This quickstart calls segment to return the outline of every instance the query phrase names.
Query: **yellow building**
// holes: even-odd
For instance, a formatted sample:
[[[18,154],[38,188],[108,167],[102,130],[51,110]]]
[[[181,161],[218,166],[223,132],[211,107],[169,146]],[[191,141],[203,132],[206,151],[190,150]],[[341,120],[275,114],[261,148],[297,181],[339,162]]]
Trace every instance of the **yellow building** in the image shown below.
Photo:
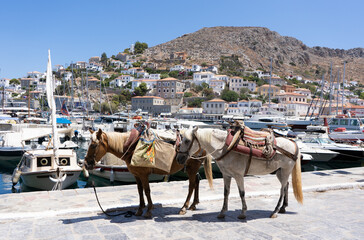
[[[271,97],[273,97],[279,93],[280,93],[280,88],[276,86],[272,85],[271,84],[271,89],[268,84],[267,84],[260,86],[257,90],[258,94],[263,95],[261,96],[265,96],[264,97],[269,95],[269,91],[271,93]]]

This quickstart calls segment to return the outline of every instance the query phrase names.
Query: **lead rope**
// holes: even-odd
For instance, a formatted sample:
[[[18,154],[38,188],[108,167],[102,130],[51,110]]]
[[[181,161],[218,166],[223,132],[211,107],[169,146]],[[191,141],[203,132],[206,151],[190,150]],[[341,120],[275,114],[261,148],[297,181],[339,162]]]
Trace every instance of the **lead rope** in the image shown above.
[[[96,188],[93,180],[91,183],[92,188],[93,186],[95,196],[98,204],[102,212],[106,215],[111,217],[123,215],[128,218],[128,217],[132,217],[136,213],[132,211],[128,211],[116,214],[110,214],[105,211],[102,207],[99,201],[98,194],[97,196]]]

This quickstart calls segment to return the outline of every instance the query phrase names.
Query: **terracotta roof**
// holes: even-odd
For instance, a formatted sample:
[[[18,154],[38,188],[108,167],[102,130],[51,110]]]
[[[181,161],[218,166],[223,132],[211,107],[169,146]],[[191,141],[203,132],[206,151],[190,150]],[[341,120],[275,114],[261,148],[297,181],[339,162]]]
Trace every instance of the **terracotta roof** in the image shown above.
[[[170,77],[168,78],[166,78],[158,80],[159,81],[165,81],[178,80],[178,79]]]
[[[208,101],[205,102],[224,102],[225,104],[225,101],[221,99],[216,98]]]
[[[138,96],[134,97],[131,98],[152,98],[165,100],[163,98],[155,96]]]

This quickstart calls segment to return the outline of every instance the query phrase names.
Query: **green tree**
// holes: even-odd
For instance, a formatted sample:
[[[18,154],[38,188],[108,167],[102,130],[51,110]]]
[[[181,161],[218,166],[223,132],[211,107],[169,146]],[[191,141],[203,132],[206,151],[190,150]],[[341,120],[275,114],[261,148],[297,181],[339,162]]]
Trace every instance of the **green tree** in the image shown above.
[[[215,95],[214,96],[214,92],[212,88],[204,88],[202,91],[202,96],[206,97],[208,99],[206,100],[210,100],[213,99]]]
[[[104,53],[106,52],[102,53],[101,57],[101,61],[106,68],[108,61],[108,59],[106,53]]]
[[[239,98],[243,100],[248,100],[249,96],[250,98],[249,91],[247,88],[242,88],[241,87],[240,92]]]
[[[146,83],[142,82],[144,83],[142,83],[137,87],[134,89],[134,95],[137,96],[145,96],[146,94],[149,90],[147,87]]]
[[[225,88],[222,92],[221,94],[221,98],[226,101],[229,102],[233,101],[237,101],[239,97],[239,94],[234,91],[228,90],[230,89]]]
[[[188,107],[201,107],[202,103],[204,100],[201,98],[195,98],[194,100],[188,103]]]
[[[9,83],[12,84],[16,85],[20,85],[20,81],[17,79],[14,78],[10,80]]]
[[[191,97],[192,95],[192,93],[190,92],[185,92],[184,95],[184,97],[188,98],[186,97]]]
[[[144,50],[148,48],[148,44],[146,43],[144,43],[137,41],[134,46],[134,54],[141,54],[145,51]]]

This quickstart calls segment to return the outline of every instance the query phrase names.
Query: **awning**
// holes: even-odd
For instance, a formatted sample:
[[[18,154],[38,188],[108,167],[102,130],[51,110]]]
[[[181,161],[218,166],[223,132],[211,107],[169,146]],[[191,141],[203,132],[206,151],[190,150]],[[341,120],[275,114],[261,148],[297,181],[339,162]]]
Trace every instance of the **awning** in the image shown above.
[[[71,124],[71,121],[65,118],[57,118],[56,122],[58,123],[56,124]]]

